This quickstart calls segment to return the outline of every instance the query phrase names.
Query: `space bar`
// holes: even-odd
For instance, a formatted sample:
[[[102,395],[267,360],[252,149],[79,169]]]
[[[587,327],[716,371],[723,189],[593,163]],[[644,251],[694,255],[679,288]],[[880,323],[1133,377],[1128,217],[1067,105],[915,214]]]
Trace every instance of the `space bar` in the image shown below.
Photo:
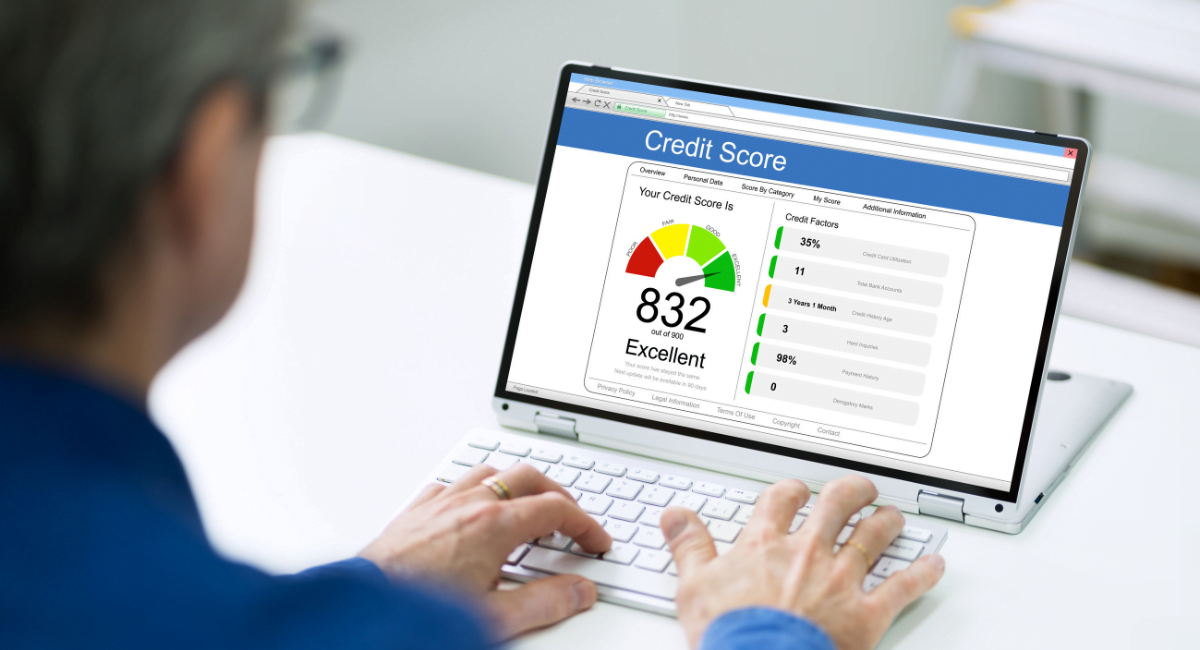
[[[673,600],[677,589],[677,578],[634,567],[547,549],[534,547],[519,564],[524,567],[554,574],[576,574],[587,578],[598,584],[624,589],[658,597]]]

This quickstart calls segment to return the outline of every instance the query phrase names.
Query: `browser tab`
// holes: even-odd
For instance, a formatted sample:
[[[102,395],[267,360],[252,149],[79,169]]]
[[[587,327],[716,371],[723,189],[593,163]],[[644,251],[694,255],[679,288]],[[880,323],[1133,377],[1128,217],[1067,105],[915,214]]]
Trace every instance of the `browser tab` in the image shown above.
[[[727,106],[674,98],[668,98],[667,105],[673,108],[685,109],[700,112],[723,115],[732,116],[733,114],[732,110]]]
[[[635,101],[663,107],[667,106],[667,101],[665,97],[661,96],[596,86],[585,86],[579,91],[586,94],[601,96],[628,101]]]

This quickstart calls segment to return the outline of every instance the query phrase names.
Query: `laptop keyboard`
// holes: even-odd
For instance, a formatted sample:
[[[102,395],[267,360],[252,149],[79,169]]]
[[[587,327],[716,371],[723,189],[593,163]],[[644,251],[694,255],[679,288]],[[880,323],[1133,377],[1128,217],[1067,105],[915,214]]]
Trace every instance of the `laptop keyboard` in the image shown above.
[[[585,553],[568,538],[556,533],[522,545],[509,554],[504,576],[525,581],[547,574],[579,574],[597,583],[601,599],[673,615],[678,572],[659,526],[659,519],[666,506],[680,506],[697,513],[707,525],[720,555],[732,548],[750,518],[759,497],[758,490],[732,483],[754,484],[731,476],[717,483],[703,470],[684,471],[650,459],[557,445],[510,434],[476,431],[469,435],[435,474],[436,481],[452,483],[477,464],[488,464],[502,471],[518,463],[530,464],[566,489],[586,512],[599,522],[613,538],[612,549],[601,556]],[[868,592],[924,554],[936,552],[947,537],[944,525],[923,520],[908,523],[875,564],[863,583]],[[836,539],[835,551],[848,539],[857,523],[874,509],[853,515]],[[812,508],[811,502],[796,512],[788,532],[800,530]]]

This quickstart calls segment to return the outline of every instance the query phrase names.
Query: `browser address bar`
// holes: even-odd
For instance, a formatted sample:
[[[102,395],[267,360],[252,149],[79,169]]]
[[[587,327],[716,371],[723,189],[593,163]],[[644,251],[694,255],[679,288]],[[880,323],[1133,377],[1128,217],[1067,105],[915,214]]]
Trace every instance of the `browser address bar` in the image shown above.
[[[676,110],[649,109],[655,113],[661,113],[668,120],[700,126],[758,134],[816,144],[952,165],[1013,174],[1065,183],[1069,180],[1069,171],[965,155],[895,144],[891,144],[779,126],[743,121],[716,116]]]

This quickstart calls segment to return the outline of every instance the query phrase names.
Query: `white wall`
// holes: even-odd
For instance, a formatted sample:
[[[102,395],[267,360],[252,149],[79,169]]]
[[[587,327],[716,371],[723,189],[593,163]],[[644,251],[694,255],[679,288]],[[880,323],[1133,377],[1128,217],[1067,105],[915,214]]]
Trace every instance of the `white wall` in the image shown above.
[[[338,103],[327,129],[338,134],[525,181],[536,178],[558,66],[571,59],[910,111],[934,113],[953,38],[946,22],[950,9],[964,0],[667,0],[659,2],[551,0],[403,2],[395,0],[325,0],[315,4],[310,17],[348,37],[351,53]],[[1200,177],[1200,157],[1193,154],[1200,141],[1200,122],[1147,109],[1118,100],[1100,100],[1094,129],[1098,146]],[[1029,82],[989,74],[984,78],[971,118],[1043,130],[1049,130],[1041,88]],[[1177,145],[1191,141],[1190,151]]]

